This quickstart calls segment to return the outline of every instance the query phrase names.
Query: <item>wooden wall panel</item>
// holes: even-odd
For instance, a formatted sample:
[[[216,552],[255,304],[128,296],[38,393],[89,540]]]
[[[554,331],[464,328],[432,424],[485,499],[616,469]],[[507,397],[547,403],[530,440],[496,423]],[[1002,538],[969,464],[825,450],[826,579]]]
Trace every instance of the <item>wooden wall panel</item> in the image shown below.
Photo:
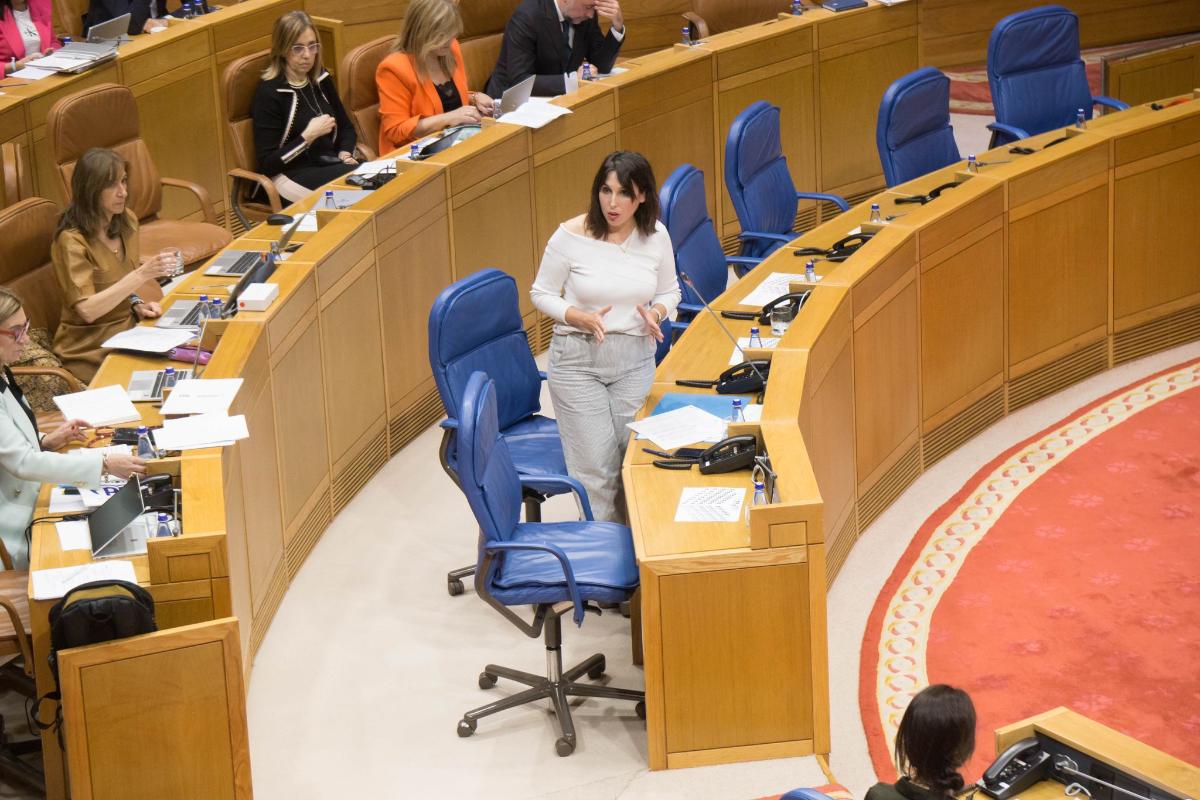
[[[316,391],[323,374],[320,330],[314,309],[298,329],[282,355],[272,354],[272,379],[274,387],[279,448],[279,462],[283,479],[283,520],[289,531],[312,496],[328,486],[330,466],[327,437],[325,397],[323,391]]]
[[[535,277],[541,254],[535,253],[531,179],[526,162],[502,183],[466,202],[453,200],[452,227],[455,279],[464,277],[486,267],[499,268],[513,276],[518,284],[518,295],[523,315],[533,311],[528,292]]]
[[[1190,44],[1145,54],[1105,60],[1103,90],[1105,94],[1134,105],[1188,93],[1200,85],[1200,40]]]
[[[278,569],[282,568],[284,538],[280,499],[280,468],[275,456],[279,450],[275,427],[275,408],[271,381],[267,380],[258,396],[246,399],[244,412],[251,438],[236,444],[241,470],[241,496],[251,501],[243,503],[246,528],[246,549],[253,609],[258,612]]]

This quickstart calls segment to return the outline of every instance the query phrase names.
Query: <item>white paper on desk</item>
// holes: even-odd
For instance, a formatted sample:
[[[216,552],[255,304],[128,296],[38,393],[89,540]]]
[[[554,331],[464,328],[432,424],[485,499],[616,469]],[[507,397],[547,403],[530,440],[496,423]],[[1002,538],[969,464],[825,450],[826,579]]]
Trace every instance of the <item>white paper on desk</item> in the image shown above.
[[[31,571],[30,576],[33,600],[51,600],[60,598],[73,588],[92,581],[101,580],[120,580],[136,583],[137,579],[132,562],[125,560],[104,560],[77,566]]]
[[[111,385],[96,389],[56,396],[52,398],[67,420],[78,419],[83,420],[93,427],[100,427],[138,420],[142,418],[130,400],[125,388],[119,385]]]
[[[353,172],[354,175],[374,175],[381,172],[395,172],[397,160],[396,158],[387,158],[378,160],[362,162]]]
[[[743,414],[746,423],[757,423],[761,421],[762,410],[763,406],[760,404],[749,404],[744,407]]]
[[[297,232],[318,232],[318,223],[315,211],[310,211],[300,215],[300,220],[296,228]]]
[[[804,281],[804,274],[772,272],[758,286],[741,300],[738,304],[761,307],[790,292],[790,283]]]
[[[516,110],[505,114],[500,118],[499,122],[509,124],[519,125],[534,129],[543,127],[555,119],[572,113],[570,109],[541,100],[531,98]]]
[[[54,70],[48,69],[40,69],[33,67],[27,66],[19,70],[10,74],[9,77],[18,78],[34,81],[42,79],[50,76],[56,74]]]
[[[613,66],[609,72],[605,73],[597,73],[600,79],[622,74],[628,71],[628,69],[617,66]]]
[[[96,60],[96,56],[75,56],[60,54],[55,54],[32,61],[26,63],[26,67],[46,71],[56,71],[64,69],[75,69],[85,62]]]
[[[689,487],[683,488],[675,517],[675,522],[737,522],[741,517],[742,506],[746,492],[746,488],[716,487]]]
[[[196,337],[195,329],[159,328],[151,326],[136,326],[111,337],[102,343],[102,348],[128,350],[162,354],[190,341]]]
[[[60,547],[62,551],[75,550],[91,550],[90,526],[87,520],[79,520],[75,521],[66,521],[54,523],[60,542]]]
[[[750,348],[750,342],[749,337],[739,337],[737,341],[738,347],[733,350],[729,361],[729,365],[736,365],[746,360],[740,348],[745,349]],[[775,348],[780,340],[776,337],[760,337],[761,343],[761,347],[754,349],[771,349]]]
[[[85,512],[87,508],[79,491],[75,489],[73,494],[67,494],[64,487],[53,487],[51,491],[48,510],[50,514],[68,514]]]
[[[209,414],[213,413],[226,414],[243,381],[240,377],[226,379],[186,379],[178,381],[161,407],[161,415]]]
[[[628,427],[637,433],[639,439],[650,439],[659,449],[670,450],[697,442],[720,441],[725,435],[726,421],[715,415],[691,405],[687,405],[661,414],[656,414],[628,424]]]
[[[367,190],[354,189],[352,190],[331,190],[336,209],[344,209],[349,208],[359,201],[371,195],[371,192]],[[320,202],[323,207],[325,200],[323,197]]]
[[[231,417],[213,413],[164,421],[163,427],[155,432],[155,443],[164,450],[186,450],[229,445],[235,441],[250,437],[243,414]]]

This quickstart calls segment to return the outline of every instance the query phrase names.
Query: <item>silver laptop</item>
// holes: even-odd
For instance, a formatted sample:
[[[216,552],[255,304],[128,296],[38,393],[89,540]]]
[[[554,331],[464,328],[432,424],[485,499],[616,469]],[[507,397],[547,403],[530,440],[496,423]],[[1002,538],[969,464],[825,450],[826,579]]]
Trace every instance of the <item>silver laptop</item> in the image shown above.
[[[154,534],[154,524],[144,510],[140,482],[134,475],[124,486],[88,516],[90,538],[93,558],[127,557],[133,555],[145,554],[148,550],[146,540]]]
[[[532,75],[524,80],[504,91],[499,102],[500,108],[500,116],[515,111],[531,97],[536,77]]]
[[[163,393],[164,370],[139,370],[132,373],[127,392],[131,401],[140,402],[162,400]],[[175,371],[177,380],[191,379],[192,375],[192,369],[182,368]]]
[[[200,300],[180,299],[173,303],[155,322],[155,327],[166,328],[200,328]]]
[[[211,264],[205,270],[205,275],[220,276],[241,277],[260,263],[267,253],[262,251],[227,250],[217,256]],[[293,224],[287,227],[278,241],[278,249],[281,254],[286,254],[291,240],[301,223],[303,215]],[[364,196],[370,193],[362,192]]]
[[[127,13],[107,21],[89,27],[86,38],[86,42],[73,42],[68,44],[56,51],[55,55],[72,56],[77,55],[84,56],[101,57],[113,52],[121,41],[128,40],[128,30],[132,14]]]

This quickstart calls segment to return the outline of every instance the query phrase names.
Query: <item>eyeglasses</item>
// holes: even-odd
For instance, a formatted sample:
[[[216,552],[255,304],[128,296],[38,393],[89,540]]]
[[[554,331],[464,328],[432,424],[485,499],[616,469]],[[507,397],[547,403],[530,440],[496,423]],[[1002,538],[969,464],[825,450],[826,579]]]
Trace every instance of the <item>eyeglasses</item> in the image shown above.
[[[291,53],[296,56],[302,56],[308,53],[317,54],[320,49],[320,42],[314,42],[308,45],[300,44],[296,44],[290,47]]]
[[[14,341],[19,342],[25,338],[31,326],[31,321],[27,319],[27,321],[22,325],[6,329],[0,329],[0,335],[10,336]]]

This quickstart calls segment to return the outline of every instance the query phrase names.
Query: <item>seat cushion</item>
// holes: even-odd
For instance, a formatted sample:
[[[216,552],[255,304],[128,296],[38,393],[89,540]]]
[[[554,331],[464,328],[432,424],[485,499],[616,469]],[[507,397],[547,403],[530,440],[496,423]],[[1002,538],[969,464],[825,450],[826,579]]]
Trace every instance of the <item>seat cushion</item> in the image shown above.
[[[169,220],[155,220],[142,223],[139,231],[141,255],[146,256],[154,256],[165,247],[177,247],[182,251],[183,259],[186,266],[194,265],[210,258],[232,242],[232,236],[226,229],[208,223],[200,222]]]
[[[605,602],[619,602],[627,598],[638,585],[638,572],[630,528],[615,523],[570,521],[551,523],[517,523],[510,541],[516,543],[551,544],[561,549],[570,561],[581,599]],[[505,552],[501,566],[491,577],[491,594],[507,605],[560,602],[571,598],[560,562],[551,554],[539,551]]]

